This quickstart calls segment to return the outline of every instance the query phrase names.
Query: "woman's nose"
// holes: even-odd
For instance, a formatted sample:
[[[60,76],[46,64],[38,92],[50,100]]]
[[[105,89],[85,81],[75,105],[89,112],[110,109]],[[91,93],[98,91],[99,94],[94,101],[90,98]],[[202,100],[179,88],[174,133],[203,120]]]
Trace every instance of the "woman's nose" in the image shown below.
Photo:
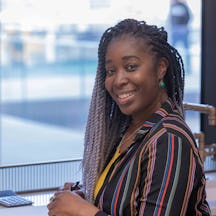
[[[128,83],[128,78],[126,72],[123,70],[118,70],[116,73],[116,75],[114,79],[114,85],[119,86],[120,86],[124,85]]]

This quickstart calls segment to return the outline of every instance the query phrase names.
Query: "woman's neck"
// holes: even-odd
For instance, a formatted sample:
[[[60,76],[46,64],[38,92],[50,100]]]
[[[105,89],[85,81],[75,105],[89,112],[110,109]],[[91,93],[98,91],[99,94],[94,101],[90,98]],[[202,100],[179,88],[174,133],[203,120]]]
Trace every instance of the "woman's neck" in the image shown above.
[[[168,96],[164,88],[158,96],[156,100],[155,98],[155,102],[148,106],[146,109],[139,113],[137,113],[131,116],[132,120],[131,123],[132,127],[137,125],[144,122],[149,119],[152,115],[154,113],[159,109],[160,109],[162,105],[168,98]]]

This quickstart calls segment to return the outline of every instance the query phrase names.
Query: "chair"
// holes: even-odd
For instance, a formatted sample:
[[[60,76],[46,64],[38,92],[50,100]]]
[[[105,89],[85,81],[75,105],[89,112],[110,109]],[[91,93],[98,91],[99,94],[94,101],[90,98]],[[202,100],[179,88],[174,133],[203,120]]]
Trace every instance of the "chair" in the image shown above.
[[[189,103],[185,102],[184,105],[184,109],[185,111],[188,110],[196,111],[200,113],[202,113],[208,115],[208,121],[209,125],[215,126],[216,124],[216,107],[206,104]],[[203,161],[204,162],[207,156],[213,156],[213,160],[214,158],[216,161],[216,143],[208,144],[205,143],[205,136],[204,132],[200,131],[199,133],[194,133],[195,139],[198,140],[198,146],[200,153],[200,155]]]

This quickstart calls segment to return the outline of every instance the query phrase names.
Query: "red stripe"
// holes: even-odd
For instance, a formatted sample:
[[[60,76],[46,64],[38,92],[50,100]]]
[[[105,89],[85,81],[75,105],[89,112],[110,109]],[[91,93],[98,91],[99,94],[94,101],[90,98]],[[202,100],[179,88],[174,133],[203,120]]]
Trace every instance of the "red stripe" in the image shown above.
[[[169,170],[166,183],[163,195],[159,206],[160,206],[158,213],[158,216],[161,214],[162,209],[162,205],[164,201],[165,196],[168,186],[171,174],[172,166],[173,166],[174,152],[174,136],[172,136],[172,148],[171,157]]]
[[[125,176],[126,171],[128,170],[128,165],[123,173],[124,174],[121,179],[119,186],[118,184],[118,189],[116,195],[115,201],[116,199],[116,201],[114,205],[114,215],[117,215],[116,209],[119,198],[120,190],[122,188],[122,184]]]

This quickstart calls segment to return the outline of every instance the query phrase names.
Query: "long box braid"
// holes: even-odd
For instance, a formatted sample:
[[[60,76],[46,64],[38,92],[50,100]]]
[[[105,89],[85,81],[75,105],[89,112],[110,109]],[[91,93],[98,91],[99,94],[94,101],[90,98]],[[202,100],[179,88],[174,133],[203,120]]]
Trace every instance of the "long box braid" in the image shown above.
[[[132,19],[125,19],[113,27],[107,29],[102,36],[99,44],[98,53],[98,64],[96,76],[90,106],[86,128],[83,159],[83,183],[86,194],[86,198],[93,203],[93,194],[96,181],[106,164],[108,158],[121,133],[125,130],[130,120],[130,118],[122,114],[116,104],[109,95],[105,88],[105,79],[106,75],[105,68],[105,57],[107,48],[112,39],[127,34],[135,37],[136,38],[143,38],[146,45],[148,45],[157,58],[165,57],[169,63],[168,69],[164,79],[168,95],[173,101],[177,109],[183,114],[184,75],[185,76],[183,61],[178,51],[167,42],[167,33],[163,27],[159,28],[154,25],[149,25],[144,21],[139,21]]]

